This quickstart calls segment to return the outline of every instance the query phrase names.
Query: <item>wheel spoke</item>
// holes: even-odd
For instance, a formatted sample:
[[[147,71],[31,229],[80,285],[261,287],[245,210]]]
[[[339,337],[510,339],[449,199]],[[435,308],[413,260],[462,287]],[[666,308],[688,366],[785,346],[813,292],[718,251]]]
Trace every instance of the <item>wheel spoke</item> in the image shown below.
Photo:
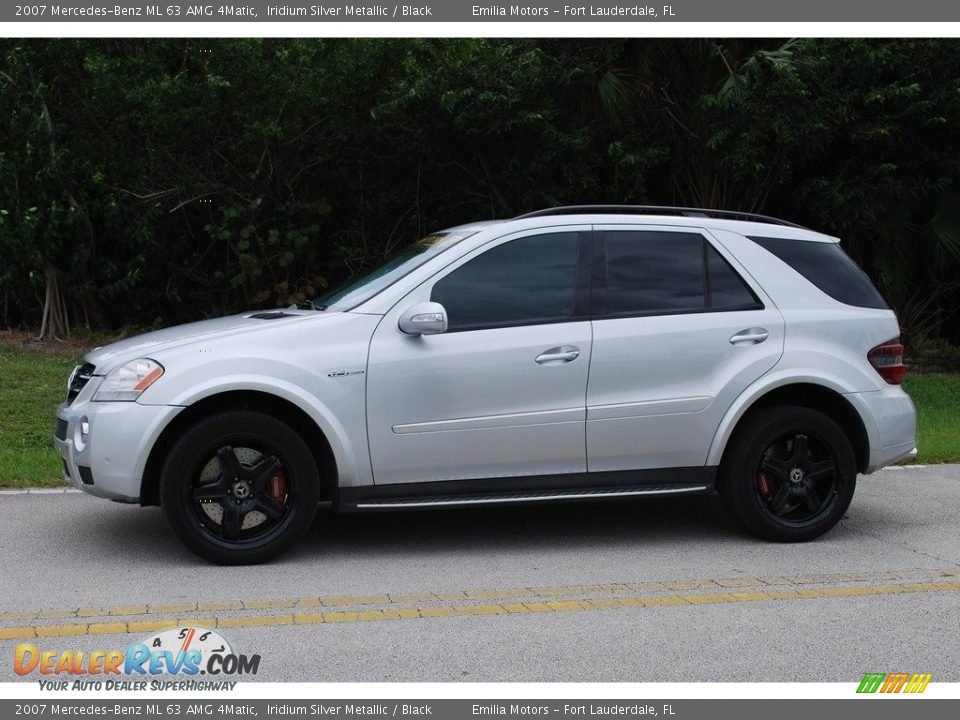
[[[285,506],[269,497],[263,496],[256,498],[255,502],[254,509],[260,511],[270,520],[277,520],[283,517],[286,510]]]
[[[808,454],[808,437],[804,434],[799,433],[795,435],[793,442],[792,454],[790,462],[796,464],[804,460]]]
[[[772,457],[768,457],[763,459],[761,463],[761,469],[765,472],[784,482],[788,481],[791,464]]]
[[[247,471],[257,493],[263,492],[266,487],[268,481],[281,470],[282,464],[276,456],[270,456],[260,460],[256,465]]]
[[[223,511],[221,522],[221,534],[224,539],[229,540],[234,540],[238,539],[241,531],[243,522],[246,512],[242,512],[236,504],[229,501],[222,503]]]
[[[814,487],[809,483],[805,483],[799,491],[799,495],[811,513],[815,513],[821,509],[821,501]]]
[[[785,508],[792,494],[791,486],[788,483],[784,482],[779,488],[770,501],[768,505],[769,510],[776,514],[780,514]]]
[[[230,446],[224,446],[217,451],[217,456],[222,476],[228,483],[233,481],[239,477],[241,473],[241,465],[232,447]]]
[[[836,469],[836,463],[831,459],[820,462],[810,463],[807,477],[813,480],[817,480],[832,475]]]
[[[227,496],[227,492],[222,481],[217,481],[194,487],[191,491],[193,502],[223,501]]]

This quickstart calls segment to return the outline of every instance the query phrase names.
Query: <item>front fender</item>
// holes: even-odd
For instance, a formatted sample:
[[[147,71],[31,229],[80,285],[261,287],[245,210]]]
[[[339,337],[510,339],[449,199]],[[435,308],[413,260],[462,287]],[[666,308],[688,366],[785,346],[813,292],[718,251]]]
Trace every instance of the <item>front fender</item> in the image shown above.
[[[323,384],[335,386],[332,400],[340,406],[335,409],[302,386],[276,377],[250,373],[236,373],[184,384],[180,391],[165,398],[163,403],[156,403],[157,398],[153,398],[154,403],[168,405],[188,407],[215,395],[236,391],[252,391],[276,396],[296,406],[315,422],[328,441],[337,465],[340,486],[367,485],[373,480],[368,462],[361,464],[359,458],[369,458],[366,441],[363,375],[338,379],[336,385],[332,382]]]
[[[236,390],[256,391],[274,395],[290,402],[305,412],[318,426],[329,442],[337,464],[340,486],[358,484],[359,472],[356,449],[347,430],[331,409],[316,397],[304,393],[303,389],[283,380],[246,375],[239,375],[219,379],[205,387],[195,388],[192,393],[174,404],[192,404],[214,394]],[[361,394],[361,408],[363,395]]]
[[[291,403],[308,416],[326,437],[336,462],[341,486],[372,484],[366,425],[366,369],[369,340],[381,317],[343,313],[316,323],[287,323],[252,334],[241,334],[201,341],[164,351],[151,356],[166,368],[165,374],[137,399],[141,404],[189,406],[217,394],[236,391],[261,392]]]

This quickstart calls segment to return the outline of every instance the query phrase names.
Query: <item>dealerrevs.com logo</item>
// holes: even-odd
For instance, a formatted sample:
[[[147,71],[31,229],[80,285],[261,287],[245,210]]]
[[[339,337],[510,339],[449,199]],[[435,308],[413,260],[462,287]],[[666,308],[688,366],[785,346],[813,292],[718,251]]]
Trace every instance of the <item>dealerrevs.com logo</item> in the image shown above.
[[[912,694],[923,693],[933,676],[929,673],[914,673],[899,672],[895,673],[866,673],[857,689],[856,693],[882,693],[886,694],[899,693],[905,693]]]
[[[21,643],[15,647],[14,670],[17,675],[27,677],[39,676],[41,690],[171,690],[232,690],[237,681],[224,678],[257,674],[261,658],[259,654],[247,655],[236,653],[228,640],[215,631],[199,627],[182,627],[161,632],[132,645],[125,650],[80,650],[40,649],[35,643]],[[182,676],[190,679],[172,681],[146,678],[158,676]],[[206,676],[202,681],[196,676]]]

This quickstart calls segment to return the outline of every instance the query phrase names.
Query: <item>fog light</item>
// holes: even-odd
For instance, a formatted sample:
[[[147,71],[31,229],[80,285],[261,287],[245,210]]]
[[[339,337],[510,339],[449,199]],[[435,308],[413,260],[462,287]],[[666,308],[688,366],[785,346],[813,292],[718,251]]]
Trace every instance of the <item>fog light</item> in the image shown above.
[[[78,453],[82,452],[85,448],[88,434],[89,434],[89,421],[83,417],[76,427],[73,440],[75,448]]]

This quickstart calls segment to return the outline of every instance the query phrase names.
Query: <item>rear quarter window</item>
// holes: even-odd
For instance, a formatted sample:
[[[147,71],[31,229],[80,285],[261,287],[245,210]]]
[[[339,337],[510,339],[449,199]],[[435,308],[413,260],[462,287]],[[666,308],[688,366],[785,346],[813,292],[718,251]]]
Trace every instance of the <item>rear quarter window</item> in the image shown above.
[[[888,305],[867,276],[860,268],[842,249],[839,244],[779,238],[750,236],[751,240],[770,252],[802,275],[811,283],[836,300],[848,305],[868,308],[889,309]]]

